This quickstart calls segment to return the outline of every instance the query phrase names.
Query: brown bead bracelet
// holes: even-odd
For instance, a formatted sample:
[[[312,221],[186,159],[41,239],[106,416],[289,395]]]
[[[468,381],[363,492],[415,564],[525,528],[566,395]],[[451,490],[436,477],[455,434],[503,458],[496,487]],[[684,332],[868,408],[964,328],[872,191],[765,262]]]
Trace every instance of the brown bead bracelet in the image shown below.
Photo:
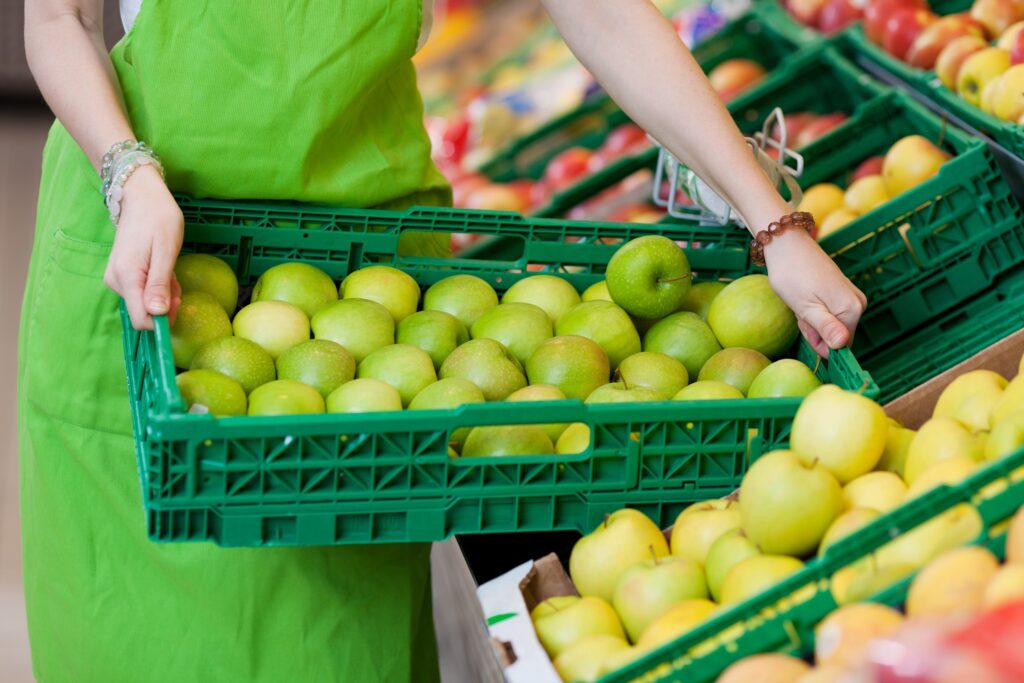
[[[814,219],[812,213],[799,211],[784,216],[777,221],[770,224],[767,229],[759,231],[752,240],[750,246],[750,255],[754,264],[758,266],[765,266],[764,249],[775,237],[780,235],[789,228],[801,228],[812,234],[815,227]]]

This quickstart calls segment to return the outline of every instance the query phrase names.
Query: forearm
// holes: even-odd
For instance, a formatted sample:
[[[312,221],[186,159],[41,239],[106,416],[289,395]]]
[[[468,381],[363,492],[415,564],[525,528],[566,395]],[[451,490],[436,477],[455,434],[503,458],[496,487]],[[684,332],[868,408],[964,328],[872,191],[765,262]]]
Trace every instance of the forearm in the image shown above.
[[[86,153],[98,170],[103,155],[115,142],[133,137],[112,66],[105,49],[101,25],[102,0],[26,0],[25,36],[26,52],[30,68],[43,95],[53,112]]]
[[[790,210],[754,159],[750,149],[719,97],[711,88],[699,66],[675,33],[671,25],[648,0],[545,0],[546,8],[571,49],[627,114],[724,197],[743,217],[753,233]]]

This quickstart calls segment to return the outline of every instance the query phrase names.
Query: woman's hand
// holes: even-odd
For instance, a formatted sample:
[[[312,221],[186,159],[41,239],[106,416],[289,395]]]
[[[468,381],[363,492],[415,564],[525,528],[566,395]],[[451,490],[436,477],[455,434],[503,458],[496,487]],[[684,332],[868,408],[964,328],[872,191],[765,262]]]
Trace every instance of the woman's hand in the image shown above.
[[[183,236],[183,216],[160,175],[152,166],[146,165],[137,169],[125,184],[120,218],[104,278],[106,284],[124,298],[134,329],[149,330],[153,328],[152,316],[168,314],[173,322],[180,301],[181,291],[173,270],[182,244]]]
[[[841,271],[809,234],[799,230],[790,230],[769,243],[764,250],[770,282],[776,292],[796,314],[801,331],[818,354],[826,358],[830,348],[835,349],[849,345],[867,302],[866,297]]]

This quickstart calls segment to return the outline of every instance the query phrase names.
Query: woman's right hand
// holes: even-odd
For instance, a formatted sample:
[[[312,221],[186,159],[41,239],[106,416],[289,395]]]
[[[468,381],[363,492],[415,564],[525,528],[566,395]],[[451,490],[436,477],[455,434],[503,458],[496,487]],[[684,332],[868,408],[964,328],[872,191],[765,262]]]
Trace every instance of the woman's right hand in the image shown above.
[[[125,184],[120,217],[113,246],[104,277],[104,282],[124,299],[133,327],[138,330],[153,330],[153,316],[168,314],[172,322],[180,304],[181,290],[174,274],[174,267],[182,244],[184,223],[182,213],[159,173],[154,167],[146,165],[137,169]]]

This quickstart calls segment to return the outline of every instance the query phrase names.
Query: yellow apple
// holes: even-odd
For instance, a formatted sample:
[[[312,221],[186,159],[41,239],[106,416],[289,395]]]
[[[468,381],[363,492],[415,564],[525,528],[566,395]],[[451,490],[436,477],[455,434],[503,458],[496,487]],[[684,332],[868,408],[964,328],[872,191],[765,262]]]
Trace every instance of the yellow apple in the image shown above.
[[[848,483],[843,489],[843,499],[845,508],[849,510],[857,507],[873,509],[883,513],[888,511],[900,505],[906,496],[907,486],[898,475],[890,471],[874,471],[863,475]],[[891,432],[897,430],[890,428]]]
[[[988,426],[994,428],[996,424],[1012,413],[1020,411],[1024,411],[1024,375],[1019,375],[1006,385],[1004,390],[992,410],[990,422]]]
[[[813,391],[805,398],[794,419],[790,439],[791,447],[805,463],[817,462],[831,472],[842,485],[870,471],[877,465],[885,448],[889,425],[885,413],[877,403],[852,391],[846,391],[834,385],[825,385]]]
[[[811,668],[807,663],[800,659],[783,654],[771,653],[748,656],[731,665],[721,674],[716,683],[795,683],[802,676],[809,672]]]
[[[844,606],[829,614],[815,629],[815,660],[818,665],[847,666],[857,664],[864,657],[871,642],[875,639],[893,633],[903,624],[904,618],[900,612],[888,606],[875,603],[863,603]]]
[[[848,680],[849,672],[845,667],[831,666],[816,666],[815,668],[796,680],[796,683],[842,683],[846,680]]]
[[[699,563],[686,557],[674,556],[666,558],[646,561],[631,567],[624,572],[614,590],[612,603],[631,641],[635,643],[648,624],[679,602],[686,600],[708,598],[708,588],[703,568]]]
[[[1018,411],[1007,415],[996,423],[985,442],[985,460],[994,460],[1004,457],[1024,447],[1024,408]]]
[[[990,580],[985,589],[982,604],[986,610],[993,609],[1004,604],[1017,601],[1024,601],[1024,565],[1018,564],[1009,564],[1000,568]]]
[[[708,586],[712,598],[716,600],[720,599],[721,587],[729,570],[740,562],[750,557],[761,554],[761,550],[748,538],[742,529],[737,528],[722,535],[712,544],[708,552],[705,567]]]
[[[836,572],[831,579],[831,592],[838,605],[849,605],[869,599],[885,589],[917,571],[918,566],[904,563],[885,565],[879,565],[875,557],[870,557],[845,567]]]
[[[625,634],[621,624],[613,608],[604,600],[589,595],[540,616],[534,620],[534,625],[539,641],[552,659],[585,638],[596,635],[604,635],[613,636],[625,640]]]
[[[556,454],[575,454],[584,452],[590,446],[590,429],[588,425],[584,423],[572,423],[565,430],[558,439],[556,445],[555,450]]]
[[[851,210],[859,214],[867,213],[890,199],[884,180],[881,175],[870,175],[859,178],[850,185],[845,194],[845,204]]]
[[[809,188],[805,191],[797,210],[812,213],[816,224],[820,225],[828,215],[844,206],[844,191],[836,185],[829,183],[820,183]]]
[[[727,574],[722,585],[721,604],[728,605],[741,602],[770,588],[786,577],[802,569],[804,565],[801,561],[792,557],[780,555],[759,555],[745,559],[734,566]]]
[[[669,555],[668,546],[662,532],[647,516],[636,510],[624,508],[610,515],[591,533],[578,540],[572,550],[569,564],[570,576],[581,595],[599,597],[610,602],[615,587],[624,572],[632,566],[650,559]]]
[[[966,35],[955,38],[943,47],[936,61],[935,68],[936,74],[944,86],[955,92],[960,69],[968,57],[977,52],[985,49],[989,46],[984,39],[976,35]]]
[[[979,462],[983,457],[982,445],[979,440],[957,421],[947,417],[936,417],[927,421],[918,431],[909,447],[905,467],[904,478],[907,483],[912,486],[916,478],[929,467],[939,461],[963,455]]]
[[[574,595],[558,596],[549,598],[537,604],[530,614],[531,619],[534,623],[540,618],[554,613],[579,601],[581,597]]]
[[[979,106],[983,89],[989,82],[1009,69],[1011,65],[1010,54],[1007,50],[995,47],[990,47],[981,50],[967,57],[960,69],[957,79],[957,91],[966,101],[975,106]]]
[[[692,506],[679,515],[673,526],[670,541],[672,554],[691,559],[703,565],[706,561],[708,551],[713,542],[725,533],[739,527],[741,523],[741,512],[740,505],[729,499],[721,502],[697,504],[703,509],[694,510]]]
[[[890,427],[887,434],[886,444],[883,454],[876,467],[878,471],[886,471],[895,473],[902,478],[904,474],[905,461],[910,444],[916,433],[915,431],[904,427],[894,420],[889,419]]]
[[[929,563],[912,581],[907,595],[906,606],[907,615],[912,618],[935,618],[974,614],[981,610],[987,585],[999,568],[999,561],[988,549],[978,546],[968,546],[947,551]]]
[[[894,197],[926,181],[937,174],[942,165],[949,159],[949,155],[927,139],[919,135],[912,135],[903,138],[895,143],[886,154],[883,164],[882,174],[889,196]]]
[[[988,370],[978,370],[961,374],[943,390],[933,409],[933,417],[945,417],[955,419],[973,433],[990,429],[990,418],[1008,383],[1000,374]]]
[[[599,677],[617,671],[622,668],[645,655],[647,651],[635,646],[627,649],[618,649],[601,658],[601,664],[599,672]]]
[[[979,463],[971,458],[964,456],[955,456],[950,458],[936,462],[924,470],[915,480],[908,490],[907,500],[918,497],[941,485],[957,485],[978,469]]]
[[[853,508],[844,512],[834,521],[825,534],[819,547],[819,554],[824,552],[831,545],[870,523],[882,515],[879,511],[869,508]]]
[[[1013,66],[995,80],[996,86],[992,95],[991,106],[991,113],[1003,120],[1015,122],[1024,114],[1024,65],[1019,64]]]
[[[1019,21],[1008,27],[1000,34],[995,46],[1009,51],[1012,51],[1017,41],[1019,35],[1024,28],[1024,21]]]
[[[1000,89],[1001,80],[1005,74],[1004,73],[988,82],[983,89],[978,107],[986,114],[994,115],[995,98]]]
[[[965,503],[959,505],[912,529],[885,545],[877,551],[876,555],[879,566],[908,565],[919,568],[945,551],[973,541],[978,538],[984,527],[980,515],[972,505]]]
[[[624,639],[609,635],[593,635],[579,641],[565,650],[554,658],[553,662],[556,670],[562,680],[567,682],[592,683],[598,679],[604,659],[618,652],[629,650],[630,646]]]
[[[819,225],[817,235],[817,239],[821,239],[839,230],[858,218],[858,213],[846,207],[842,207],[828,214],[825,218]]]
[[[675,639],[696,627],[710,617],[719,608],[714,602],[704,599],[682,601],[651,622],[643,632],[637,642],[637,647],[643,650],[649,650]]]
[[[1014,515],[1007,530],[1005,553],[1007,563],[1013,564],[1024,563],[1024,505]]]

